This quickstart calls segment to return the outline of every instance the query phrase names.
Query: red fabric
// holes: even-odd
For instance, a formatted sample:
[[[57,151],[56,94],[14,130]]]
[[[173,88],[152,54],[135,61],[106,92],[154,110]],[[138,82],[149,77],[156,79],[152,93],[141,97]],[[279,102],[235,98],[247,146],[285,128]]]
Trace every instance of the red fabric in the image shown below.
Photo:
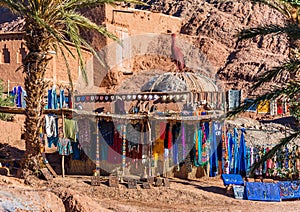
[[[165,132],[166,128],[166,124],[164,123],[160,123],[160,139],[163,140],[164,140],[166,135],[166,130]]]
[[[172,147],[172,136],[171,123],[168,131],[168,149],[171,149]]]
[[[143,151],[142,152],[143,148],[143,146],[144,145],[140,144],[138,146],[138,159],[142,159],[142,155]]]
[[[283,113],[283,109],[282,105],[277,105],[277,113],[278,115],[282,115]]]

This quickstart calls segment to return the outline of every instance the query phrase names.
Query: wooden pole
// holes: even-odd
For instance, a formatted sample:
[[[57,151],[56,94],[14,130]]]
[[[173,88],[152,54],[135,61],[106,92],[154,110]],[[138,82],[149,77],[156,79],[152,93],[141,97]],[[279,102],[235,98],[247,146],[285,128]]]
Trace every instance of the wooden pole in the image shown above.
[[[148,158],[149,156],[148,161],[149,159],[148,166],[149,170],[148,171],[148,175],[149,177],[152,176],[151,164],[152,160],[152,139],[151,135],[152,137],[151,128],[150,121],[148,118],[147,122],[149,135],[148,133],[148,155],[149,153]]]
[[[122,145],[122,173],[123,177],[125,175],[126,161],[126,127],[125,123],[122,127],[122,140],[123,138],[122,142],[123,140]]]
[[[100,148],[99,150],[100,146],[100,142],[99,131],[98,124],[98,120],[96,117],[96,134],[97,132],[96,139],[96,171],[95,175],[100,176]]]
[[[64,111],[62,111],[62,120],[63,134],[64,139],[65,137],[65,122],[64,124],[65,120],[64,115]],[[64,179],[65,175],[64,160],[64,155],[62,155],[62,176]]]
[[[64,162],[64,155],[62,155],[62,176],[64,179],[65,175]]]

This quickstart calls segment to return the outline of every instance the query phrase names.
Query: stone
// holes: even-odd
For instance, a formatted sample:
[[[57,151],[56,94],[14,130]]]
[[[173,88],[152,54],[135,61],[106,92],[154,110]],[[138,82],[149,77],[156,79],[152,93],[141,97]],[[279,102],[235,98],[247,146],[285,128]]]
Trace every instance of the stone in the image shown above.
[[[118,188],[119,186],[119,178],[116,176],[109,176],[109,182],[108,180],[109,184],[109,187],[114,187]]]
[[[163,179],[161,178],[156,178],[155,185],[157,187],[158,187],[162,186],[163,182]]]
[[[142,188],[145,189],[150,189],[151,187],[149,183],[147,182],[143,182],[142,184]]]
[[[148,177],[147,180],[147,182],[151,185],[155,184],[154,183],[154,177]]]
[[[128,184],[127,184],[129,189],[137,189],[137,181],[134,179],[128,179]]]
[[[0,175],[9,176],[10,174],[10,172],[8,168],[6,167],[0,167]]]
[[[100,186],[101,184],[101,180],[102,180],[100,176],[92,176],[91,181],[91,185],[94,186]]]
[[[170,187],[170,182],[168,178],[164,178],[163,181],[163,185],[166,187]]]

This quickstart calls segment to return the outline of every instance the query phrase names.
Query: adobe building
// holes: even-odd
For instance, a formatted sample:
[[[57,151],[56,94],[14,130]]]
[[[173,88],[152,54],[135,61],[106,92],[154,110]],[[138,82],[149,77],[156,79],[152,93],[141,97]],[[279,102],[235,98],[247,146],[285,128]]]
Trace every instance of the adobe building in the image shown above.
[[[166,15],[159,13],[154,13],[147,11],[121,7],[120,6],[114,7],[110,5],[104,5],[93,10],[89,11],[87,15],[93,16],[91,18],[96,20],[97,24],[104,26],[107,30],[115,35],[121,40],[125,40],[129,37],[148,34],[150,33],[161,34],[179,33],[181,28],[182,22],[180,18]],[[88,34],[83,31],[83,36],[87,38],[94,47],[99,50],[114,43],[110,48],[109,52],[106,56],[100,55],[105,64],[113,64],[112,66],[104,68],[100,63],[93,58],[91,53],[85,48],[82,49],[89,81],[86,92],[94,90],[98,90],[99,86],[98,82],[99,78],[104,78],[108,71],[115,70],[120,74],[120,72],[125,74],[131,72],[133,60],[126,62],[123,58],[128,57],[134,52],[129,53],[124,51],[124,46],[115,43],[112,39],[96,34]],[[9,32],[7,33],[0,33],[0,69],[2,73],[0,78],[3,80],[4,85],[10,89],[15,86],[24,84],[24,77],[22,70],[16,71],[22,64],[22,59],[26,57],[27,51],[23,41],[24,32]],[[69,86],[69,82],[66,65],[61,54],[59,52],[52,54],[53,58],[50,62],[46,74],[46,79],[57,85]],[[75,87],[80,84],[79,88],[87,87],[81,77],[81,72],[79,66],[79,61],[68,54],[68,60],[70,65],[72,78]],[[70,43],[70,49],[75,50]],[[131,45],[127,41],[125,45]]]
[[[0,34],[0,61],[1,79],[6,87],[10,90],[15,86],[21,85],[22,87],[24,84],[24,74],[22,73],[22,69],[18,70],[22,64],[22,60],[24,59],[28,52],[25,46],[23,37],[25,33],[21,32],[11,32],[9,33],[4,33]],[[66,65],[62,56],[59,52],[52,52],[53,59],[49,62],[48,68],[46,72],[45,78],[51,82],[60,86],[68,86],[69,84]],[[81,74],[79,66],[79,61],[71,56],[70,54],[67,54],[67,59],[70,66],[72,78],[77,80],[74,82],[76,83],[78,78]],[[86,61],[93,56],[87,49],[83,48],[82,50],[84,59]],[[75,53],[75,49],[70,43],[69,45],[70,49]],[[87,63],[87,70],[91,68]]]

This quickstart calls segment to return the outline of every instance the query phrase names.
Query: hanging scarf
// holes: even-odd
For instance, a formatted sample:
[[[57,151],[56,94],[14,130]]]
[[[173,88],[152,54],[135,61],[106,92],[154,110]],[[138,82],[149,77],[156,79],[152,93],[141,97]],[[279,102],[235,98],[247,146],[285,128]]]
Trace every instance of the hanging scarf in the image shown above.
[[[233,171],[234,169],[233,173],[236,174],[238,173],[238,133],[236,128],[234,128],[233,142],[234,144],[234,164]]]
[[[239,165],[238,170],[239,168],[239,173],[244,176],[246,175],[246,169],[247,171],[246,162],[247,164],[246,159],[247,161],[246,154],[246,146],[244,134],[245,133],[245,129],[243,127],[241,130],[240,144],[239,151]]]
[[[207,139],[205,129],[205,124],[203,124],[202,127],[202,166],[208,165],[207,164],[207,149],[206,145],[207,145],[206,143]]]
[[[233,161],[232,154],[232,136],[230,132],[227,133],[228,147],[228,153],[229,163],[228,161],[229,165],[228,163],[229,168],[229,172],[230,174],[233,166],[232,161]]]
[[[218,164],[217,149],[218,145],[217,144],[217,137],[216,133],[218,129],[219,123],[215,122],[213,122],[212,125],[213,125],[212,130],[212,138],[211,147],[211,151],[210,156],[211,154],[210,161],[210,177],[215,177],[217,175],[218,171]]]

